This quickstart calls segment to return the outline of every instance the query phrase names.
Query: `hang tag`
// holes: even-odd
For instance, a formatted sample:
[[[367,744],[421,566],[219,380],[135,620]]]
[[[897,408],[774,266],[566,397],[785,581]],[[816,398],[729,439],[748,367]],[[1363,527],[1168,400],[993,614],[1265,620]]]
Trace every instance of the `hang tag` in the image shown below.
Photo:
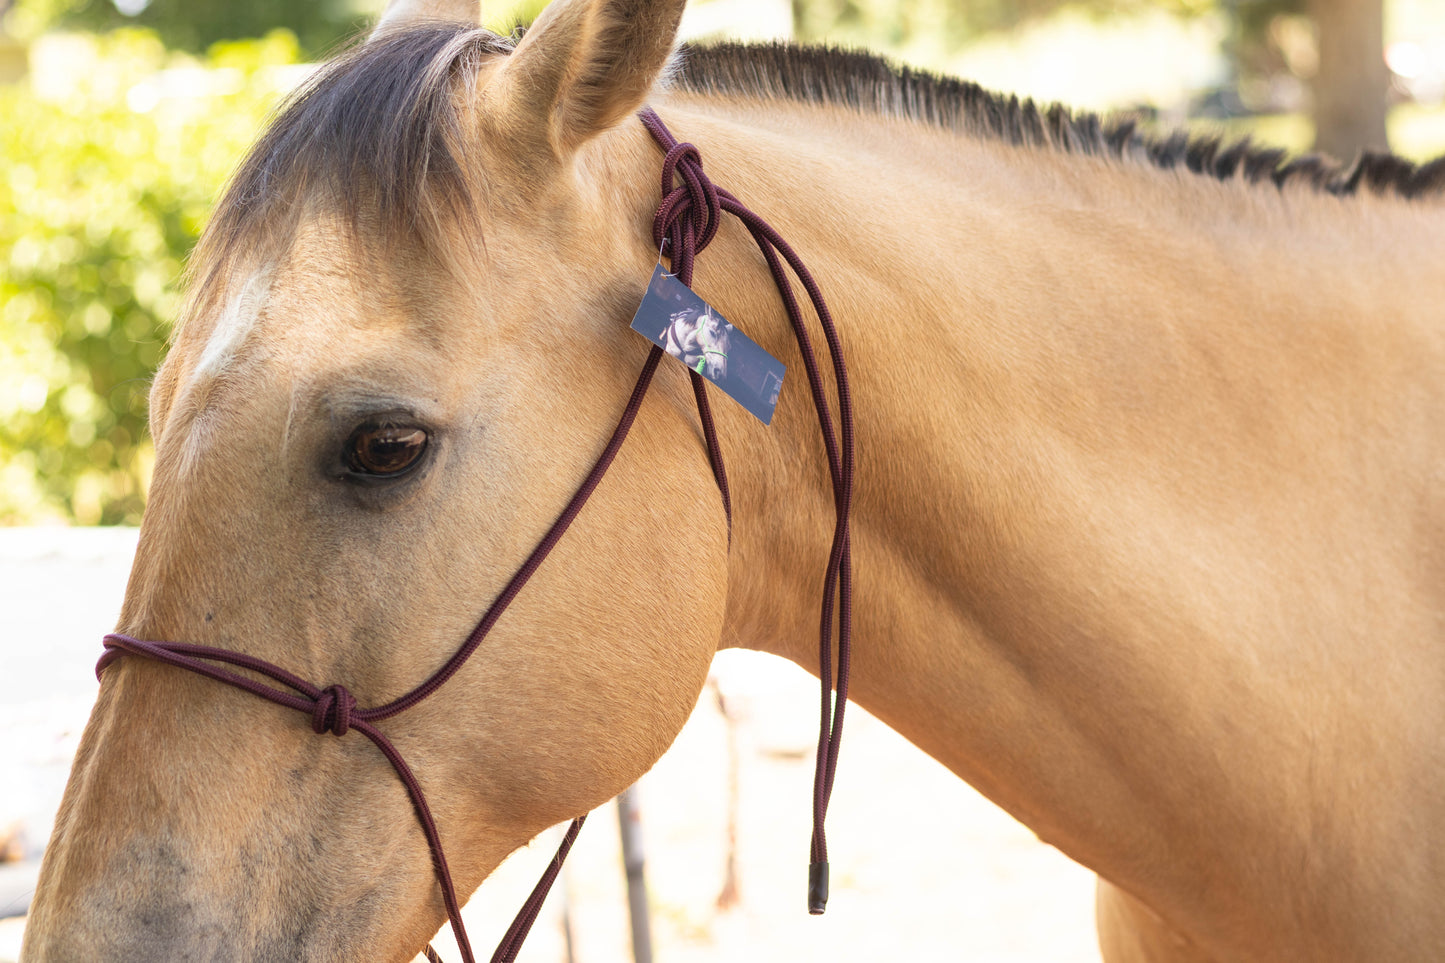
[[[720,313],[674,276],[666,273],[660,262],[654,270],[645,295],[635,314],[631,328],[718,387],[767,425],[771,421],[786,370],[783,364],[724,318]]]

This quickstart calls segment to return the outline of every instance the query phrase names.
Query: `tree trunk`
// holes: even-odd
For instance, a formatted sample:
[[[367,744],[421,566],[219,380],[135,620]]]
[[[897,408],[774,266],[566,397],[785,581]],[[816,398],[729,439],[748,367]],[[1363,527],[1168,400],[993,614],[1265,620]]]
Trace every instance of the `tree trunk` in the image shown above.
[[[1386,119],[1388,74],[1383,55],[1383,0],[1309,0],[1309,8],[1317,26],[1319,41],[1319,66],[1313,85],[1316,134],[1315,149],[1347,162],[1365,148],[1387,149]]]

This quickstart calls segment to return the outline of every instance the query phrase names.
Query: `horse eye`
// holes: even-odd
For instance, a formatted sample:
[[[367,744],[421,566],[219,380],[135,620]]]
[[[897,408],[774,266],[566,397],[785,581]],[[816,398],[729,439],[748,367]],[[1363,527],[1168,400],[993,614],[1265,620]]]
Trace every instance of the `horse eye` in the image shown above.
[[[428,446],[428,433],[421,428],[383,425],[362,427],[352,434],[345,446],[344,457],[347,468],[354,473],[373,476],[397,476],[416,466]]]

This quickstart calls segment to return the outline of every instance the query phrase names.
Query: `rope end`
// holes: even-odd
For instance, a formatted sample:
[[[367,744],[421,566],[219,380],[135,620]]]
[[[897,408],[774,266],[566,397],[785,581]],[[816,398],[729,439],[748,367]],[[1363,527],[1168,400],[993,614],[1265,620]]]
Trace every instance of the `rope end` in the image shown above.
[[[809,889],[808,893],[809,913],[813,915],[822,915],[825,911],[829,893],[829,864],[825,862],[812,862],[809,868]]]

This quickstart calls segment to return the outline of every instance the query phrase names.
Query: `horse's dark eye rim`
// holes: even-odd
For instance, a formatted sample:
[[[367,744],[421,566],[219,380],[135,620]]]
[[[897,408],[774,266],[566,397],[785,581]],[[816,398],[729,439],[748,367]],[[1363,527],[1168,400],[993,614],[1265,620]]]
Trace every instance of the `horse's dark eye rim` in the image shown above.
[[[383,480],[400,478],[414,472],[425,460],[425,456],[431,445],[431,435],[425,428],[412,424],[402,424],[389,421],[363,424],[353,431],[344,444],[341,461],[348,477],[358,480]]]

